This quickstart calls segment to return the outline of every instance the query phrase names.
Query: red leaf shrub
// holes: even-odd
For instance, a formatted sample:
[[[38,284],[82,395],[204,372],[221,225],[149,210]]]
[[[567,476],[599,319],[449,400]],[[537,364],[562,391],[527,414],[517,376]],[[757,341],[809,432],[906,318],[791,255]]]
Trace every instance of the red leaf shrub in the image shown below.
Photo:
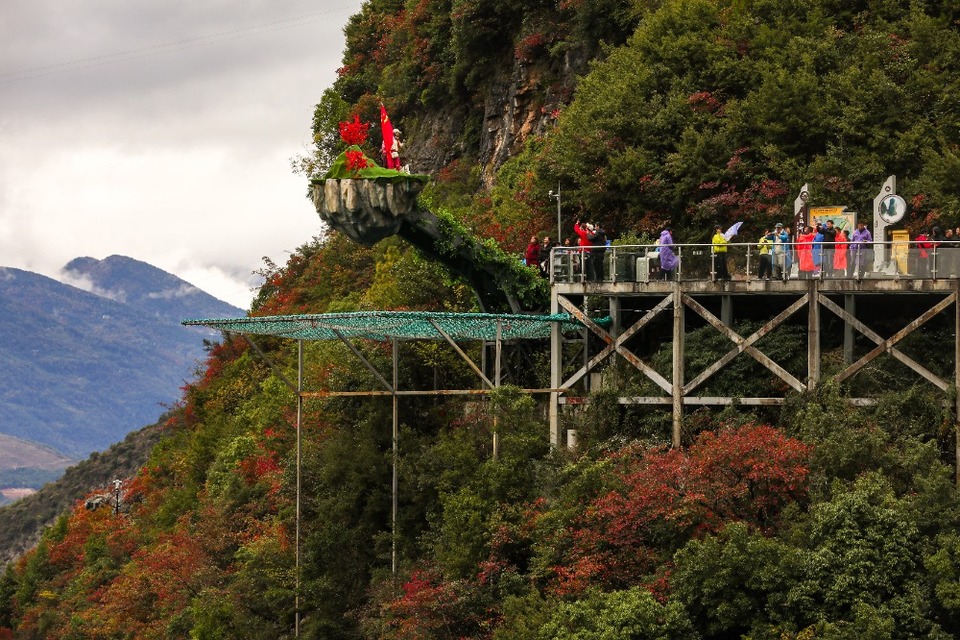
[[[648,449],[640,451],[630,447],[617,455],[627,459],[627,469],[619,474],[620,487],[593,500],[578,519],[571,535],[573,541],[565,563],[555,568],[557,594],[578,593],[590,586],[599,584],[609,588],[622,588],[635,584],[645,576],[653,572],[690,538],[717,531],[730,521],[741,521],[761,531],[769,531],[788,502],[805,499],[810,447],[767,425],[749,425],[735,429],[703,433],[689,450]]]

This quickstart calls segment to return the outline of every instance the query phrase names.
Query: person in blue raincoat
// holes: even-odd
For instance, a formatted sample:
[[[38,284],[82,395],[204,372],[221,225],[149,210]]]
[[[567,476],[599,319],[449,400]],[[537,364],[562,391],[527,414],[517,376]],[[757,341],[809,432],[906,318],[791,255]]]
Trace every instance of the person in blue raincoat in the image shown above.
[[[773,277],[777,279],[788,280],[792,264],[792,257],[793,249],[790,243],[791,237],[788,229],[785,229],[781,223],[776,223],[773,234],[774,238],[773,255]]]
[[[674,272],[679,263],[679,259],[673,248],[673,242],[671,228],[667,227],[661,233],[659,240],[659,255],[662,279],[667,280],[674,280]]]
[[[815,268],[815,274],[819,275],[822,267],[824,252],[824,241],[825,237],[822,231],[822,226],[818,223],[816,226],[812,255],[813,261]]]

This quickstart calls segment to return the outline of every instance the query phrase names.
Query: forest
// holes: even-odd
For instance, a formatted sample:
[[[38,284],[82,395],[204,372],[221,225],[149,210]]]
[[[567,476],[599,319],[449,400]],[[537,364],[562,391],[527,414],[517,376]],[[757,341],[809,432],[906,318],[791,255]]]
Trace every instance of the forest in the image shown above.
[[[304,402],[300,527],[296,518],[296,399],[279,374],[242,338],[226,334],[209,349],[177,406],[167,412],[148,462],[124,483],[121,510],[72,508],[0,576],[0,638],[293,638],[298,617],[300,637],[334,639],[669,639],[952,638],[960,636],[960,501],[955,482],[955,410],[932,385],[903,384],[884,355],[864,373],[878,392],[875,407],[850,406],[846,388],[827,379],[815,392],[792,395],[783,407],[704,409],[685,415],[682,448],[670,448],[669,419],[653,410],[616,404],[634,381],[614,363],[589,403],[562,418],[580,437],[576,450],[551,448],[542,404],[509,384],[483,400],[409,398],[400,403],[398,523],[391,536],[391,402],[382,398],[336,397]],[[788,215],[797,186],[809,182],[814,201],[863,208],[889,174],[911,206],[905,228],[960,224],[960,6],[944,1],[840,0],[369,0],[345,28],[347,44],[336,84],[317,98],[314,155],[293,161],[306,179],[322,175],[342,150],[339,122],[378,123],[381,100],[403,129],[414,170],[432,176],[421,202],[511,254],[557,226],[550,189],[563,185],[564,220],[599,219],[620,241],[648,237],[670,222],[681,240],[702,240],[714,225],[743,220],[750,233]],[[283,265],[264,262],[264,283],[249,309],[256,316],[370,310],[474,311],[477,297],[462,279],[395,236],[365,248],[332,230],[304,242]],[[413,341],[400,344],[400,386],[469,385],[473,374],[445,344]],[[304,375],[312,390],[374,388],[377,381],[340,342],[307,342]],[[902,347],[935,370],[953,370],[950,321],[944,317]],[[718,384],[744,396],[760,396],[770,379],[738,359]],[[296,379],[297,344],[257,338],[256,344],[285,377]],[[531,342],[525,377],[547,388],[546,342]],[[693,331],[686,337],[689,358],[706,358],[723,347],[709,333]],[[359,341],[357,347],[380,371],[389,369],[390,345]],[[504,91],[516,96],[509,127],[495,127]],[[647,353],[655,368],[669,358],[669,345],[650,343]],[[777,357],[788,362],[802,336],[788,334]],[[375,125],[364,152],[376,160],[380,146]],[[294,570],[299,530],[302,572]],[[399,566],[390,571],[394,542]]]

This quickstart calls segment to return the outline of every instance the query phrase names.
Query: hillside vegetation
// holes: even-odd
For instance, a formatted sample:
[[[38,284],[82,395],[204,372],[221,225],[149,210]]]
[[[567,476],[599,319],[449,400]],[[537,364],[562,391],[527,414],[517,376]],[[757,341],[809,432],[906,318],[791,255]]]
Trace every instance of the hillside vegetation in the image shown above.
[[[682,449],[670,450],[668,423],[655,410],[618,406],[614,398],[635,384],[614,365],[590,405],[563,418],[581,437],[577,451],[550,450],[543,413],[533,399],[508,385],[483,402],[405,397],[399,404],[399,519],[391,537],[391,400],[349,397],[308,400],[302,409],[301,636],[307,638],[476,639],[724,638],[955,638],[960,633],[960,498],[954,483],[956,417],[928,387],[897,385],[870,408],[852,407],[829,379],[813,394],[792,397],[782,409],[698,411],[686,416]],[[960,10],[948,3],[792,1],[512,2],[505,0],[371,0],[350,22],[344,68],[316,111],[317,167],[338,148],[332,134],[354,109],[374,123],[380,97],[409,134],[410,153],[430,158],[428,130],[457,139],[424,195],[431,205],[512,251],[556,222],[545,192],[561,180],[568,216],[589,214],[624,232],[654,231],[664,220],[693,237],[709,224],[741,217],[758,226],[784,213],[794,187],[809,180],[816,199],[863,202],[891,172],[914,207],[908,224],[957,221],[957,143],[960,136]],[[64,515],[0,580],[0,638],[280,638],[293,636],[295,608],[296,399],[278,375],[241,338],[223,337],[166,421],[162,439],[124,490],[125,513],[79,508]],[[270,264],[251,313],[272,314],[388,309],[474,310],[474,296],[462,282],[394,237],[364,248],[333,232],[303,244],[282,267]],[[444,343],[401,343],[400,388],[466,387],[474,375]],[[538,83],[523,83],[534,116],[508,159],[498,160],[486,118],[512,70],[537,69]],[[378,388],[374,377],[342,343],[305,344],[307,390]],[[951,322],[944,319],[903,348],[930,355],[930,367],[953,367],[942,345]],[[717,383],[733,394],[761,395],[770,378],[736,365]],[[256,343],[289,380],[297,377],[297,347],[287,340],[257,339]],[[693,360],[720,347],[709,331],[691,331],[686,339]],[[359,341],[358,348],[380,371],[389,371],[390,346]],[[547,376],[545,348],[532,343],[527,376]],[[790,369],[803,333],[787,335],[778,357]],[[659,368],[668,352],[653,344],[646,356]],[[868,380],[880,386],[888,372],[878,367]],[[570,62],[578,55],[596,56],[590,66]],[[500,457],[492,457],[493,429],[499,436]],[[389,571],[395,543],[399,572]]]

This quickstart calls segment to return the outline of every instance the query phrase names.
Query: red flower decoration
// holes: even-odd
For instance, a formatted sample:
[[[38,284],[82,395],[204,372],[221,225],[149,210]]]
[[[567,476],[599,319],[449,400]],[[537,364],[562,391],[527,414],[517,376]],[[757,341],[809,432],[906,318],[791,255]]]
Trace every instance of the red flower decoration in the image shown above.
[[[364,124],[360,122],[358,114],[354,114],[352,121],[344,122],[339,122],[339,129],[341,137],[347,145],[361,145],[367,141],[367,128]]]
[[[371,161],[365,157],[362,151],[358,150],[348,150],[345,152],[346,164],[347,169],[352,172],[356,172],[366,167],[373,166]]]

